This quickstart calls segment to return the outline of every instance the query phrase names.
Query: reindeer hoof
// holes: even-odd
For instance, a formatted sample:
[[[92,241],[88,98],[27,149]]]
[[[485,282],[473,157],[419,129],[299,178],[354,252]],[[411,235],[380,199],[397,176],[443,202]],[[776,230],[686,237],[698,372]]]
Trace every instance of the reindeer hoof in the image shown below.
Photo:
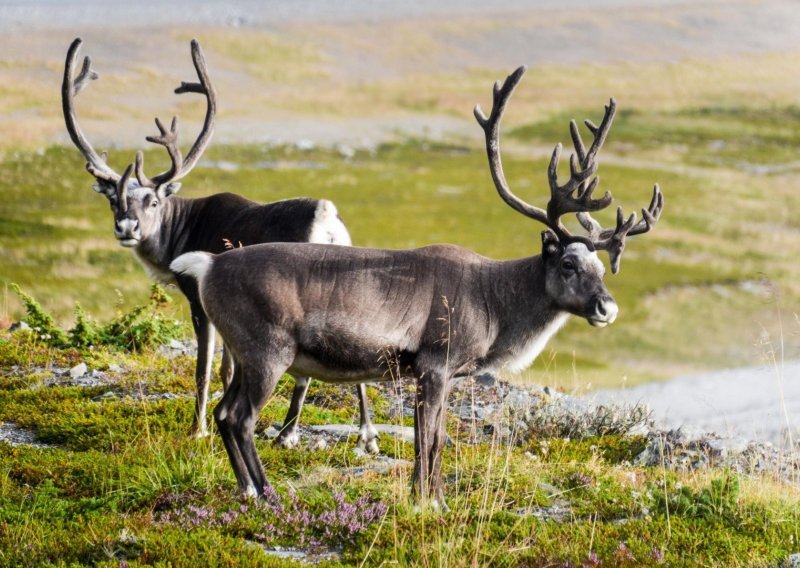
[[[206,427],[200,427],[196,425],[193,425],[189,432],[190,438],[197,439],[201,439],[209,436],[210,434]]]
[[[360,429],[357,447],[366,452],[375,455],[380,452],[377,442],[380,436],[377,430],[371,425],[365,426]]]
[[[366,443],[365,447],[365,451],[373,455],[379,454],[380,450],[376,439],[373,439]]]
[[[300,438],[298,433],[295,431],[293,431],[288,433],[282,434],[275,439],[275,445],[287,449],[292,449],[298,446],[300,442]]]

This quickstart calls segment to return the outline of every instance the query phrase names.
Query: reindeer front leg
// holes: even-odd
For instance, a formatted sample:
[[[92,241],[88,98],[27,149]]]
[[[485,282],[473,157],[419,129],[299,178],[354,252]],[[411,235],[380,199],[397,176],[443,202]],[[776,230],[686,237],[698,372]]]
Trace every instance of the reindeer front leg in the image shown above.
[[[359,398],[360,416],[360,423],[358,443],[358,447],[367,452],[373,454],[379,454],[379,448],[376,440],[380,437],[376,428],[372,425],[369,413],[366,386],[363,382],[357,385],[357,393]]]
[[[199,303],[192,301],[190,305],[192,316],[192,321],[197,339],[198,349],[195,372],[196,388],[197,392],[194,418],[190,433],[193,437],[200,438],[208,435],[206,415],[210,379],[212,370],[215,336],[215,330]]]

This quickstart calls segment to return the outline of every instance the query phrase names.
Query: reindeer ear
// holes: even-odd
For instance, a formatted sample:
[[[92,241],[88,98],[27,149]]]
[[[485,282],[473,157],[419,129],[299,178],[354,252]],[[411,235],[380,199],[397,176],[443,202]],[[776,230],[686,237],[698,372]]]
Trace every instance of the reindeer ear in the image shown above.
[[[157,193],[161,199],[168,197],[173,194],[178,192],[181,188],[181,184],[177,182],[170,182],[165,184],[160,185],[157,189]]]
[[[93,184],[92,189],[96,192],[103,194],[110,199],[112,198],[116,198],[116,186],[108,182],[102,180],[98,180],[97,183]]]
[[[543,255],[545,256],[561,254],[561,243],[556,234],[551,230],[547,229],[547,230],[542,231],[542,235]]]

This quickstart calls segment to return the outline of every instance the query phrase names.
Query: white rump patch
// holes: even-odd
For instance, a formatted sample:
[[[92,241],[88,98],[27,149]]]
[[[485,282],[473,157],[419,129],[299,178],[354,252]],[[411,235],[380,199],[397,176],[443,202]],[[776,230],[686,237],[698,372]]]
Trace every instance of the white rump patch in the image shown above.
[[[316,210],[314,219],[310,230],[308,242],[312,243],[327,244],[335,244],[349,246],[352,244],[351,238],[347,229],[338,215],[338,211],[332,201],[326,200],[320,200]]]
[[[565,312],[560,314],[549,323],[535,336],[528,341],[527,345],[524,345],[516,357],[505,363],[504,368],[513,373],[517,373],[528,368],[534,361],[544,348],[551,337],[556,334],[559,330],[567,321],[569,314]],[[587,253],[590,252],[584,247]]]
[[[209,253],[200,251],[196,251],[181,255],[171,262],[170,268],[173,272],[181,274],[186,274],[194,277],[200,285],[204,277],[213,262],[213,256]]]

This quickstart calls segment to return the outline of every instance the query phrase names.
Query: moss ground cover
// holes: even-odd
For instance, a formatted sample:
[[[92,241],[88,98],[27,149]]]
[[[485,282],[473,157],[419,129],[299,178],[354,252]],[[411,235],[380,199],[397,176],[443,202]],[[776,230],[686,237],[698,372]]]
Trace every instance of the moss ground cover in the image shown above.
[[[688,474],[630,465],[643,446],[641,438],[613,436],[584,439],[537,439],[517,445],[467,442],[456,430],[470,426],[451,415],[449,427],[455,443],[445,451],[445,473],[450,514],[417,509],[409,501],[410,461],[399,461],[387,471],[354,472],[373,462],[356,454],[347,442],[323,449],[283,450],[260,438],[258,449],[276,492],[259,504],[234,497],[234,480],[220,439],[190,440],[186,435],[192,412],[191,360],[184,355],[171,360],[155,351],[132,353],[102,347],[91,350],[57,349],[32,340],[28,334],[0,334],[0,423],[13,423],[36,433],[36,441],[48,447],[0,445],[0,565],[176,565],[219,564],[282,565],[282,561],[266,556],[261,547],[336,552],[321,565],[435,564],[440,565],[680,565],[689,562],[705,566],[775,565],[797,549],[800,537],[799,493],[796,488],[766,476],[753,478],[722,470]],[[338,387],[315,385],[311,390],[303,422],[356,423],[357,417],[351,394]],[[100,369],[124,369],[111,377],[111,386],[86,388],[41,380],[52,372],[40,362],[49,360],[51,368],[86,361]],[[282,420],[291,382],[286,378],[265,410],[259,429]],[[379,443],[385,456],[411,460],[413,445],[387,437]],[[376,422],[393,423],[384,406],[376,405]],[[158,398],[137,396],[146,389],[168,396]],[[121,395],[114,397],[100,396],[111,387]]]

